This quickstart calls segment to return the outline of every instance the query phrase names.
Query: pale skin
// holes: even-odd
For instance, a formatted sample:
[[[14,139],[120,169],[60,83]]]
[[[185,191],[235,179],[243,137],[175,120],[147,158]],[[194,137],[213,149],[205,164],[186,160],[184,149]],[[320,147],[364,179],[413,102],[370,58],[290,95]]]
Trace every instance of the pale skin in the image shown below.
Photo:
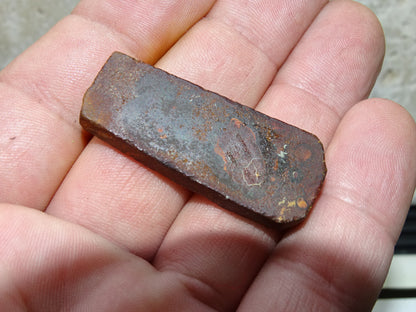
[[[384,52],[383,32],[375,16],[365,7],[350,1],[260,1],[253,4],[247,1],[165,1],[163,6],[155,1],[82,0],[72,13],[0,73],[0,302],[5,311],[356,311],[370,311],[387,274],[394,246],[402,227],[416,182],[416,126],[408,113],[396,103],[380,99],[366,99],[380,70]],[[82,131],[77,121],[83,95],[110,54],[116,49],[265,113],[316,134],[325,147],[328,172],[322,192],[309,217],[302,225],[286,233],[268,229],[217,207],[201,196],[194,195]]]

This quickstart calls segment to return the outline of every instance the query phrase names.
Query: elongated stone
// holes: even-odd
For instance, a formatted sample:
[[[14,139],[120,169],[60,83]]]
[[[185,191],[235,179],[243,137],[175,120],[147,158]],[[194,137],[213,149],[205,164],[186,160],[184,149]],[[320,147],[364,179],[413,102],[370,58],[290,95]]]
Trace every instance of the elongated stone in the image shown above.
[[[116,52],[108,60],[85,95],[80,118],[81,125],[88,131],[133,158],[194,192],[201,194],[224,208],[266,225],[293,225],[305,218],[318,195],[326,173],[322,144],[314,135],[248,108],[198,86],[120,53]]]

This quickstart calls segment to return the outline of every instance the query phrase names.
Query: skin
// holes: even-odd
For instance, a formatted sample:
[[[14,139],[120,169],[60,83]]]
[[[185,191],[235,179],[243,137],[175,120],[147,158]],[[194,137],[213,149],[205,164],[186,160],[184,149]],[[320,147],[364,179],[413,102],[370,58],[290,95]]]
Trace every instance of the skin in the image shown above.
[[[384,36],[376,17],[366,8],[352,1],[232,1],[168,1],[163,6],[154,1],[83,0],[73,12],[0,73],[0,301],[5,311],[370,311],[383,284],[416,183],[416,126],[409,114],[396,103],[381,99],[366,99],[380,70],[384,53]],[[110,54],[116,49],[265,113],[316,134],[325,146],[328,172],[322,193],[307,220],[297,228],[284,233],[265,228],[217,207],[202,197],[194,195],[82,131],[77,121],[83,95]]]

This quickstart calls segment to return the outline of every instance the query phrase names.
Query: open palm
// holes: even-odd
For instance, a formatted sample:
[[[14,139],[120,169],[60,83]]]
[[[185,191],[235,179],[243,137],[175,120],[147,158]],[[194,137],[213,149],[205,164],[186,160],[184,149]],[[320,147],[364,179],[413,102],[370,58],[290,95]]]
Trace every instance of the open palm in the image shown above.
[[[348,1],[291,1],[287,0],[243,1],[224,0],[184,1],[83,0],[70,16],[61,21],[45,36],[8,66],[0,75],[0,299],[3,311],[304,311],[355,311],[371,309],[384,280],[416,181],[416,131],[413,119],[398,104],[382,99],[366,100],[380,69],[384,52],[383,33],[374,15],[359,4]],[[269,115],[318,135],[325,147],[328,173],[321,195],[307,220],[299,227],[286,233],[278,233],[221,209],[202,197],[193,194],[122,154],[98,139],[89,137],[79,126],[78,119],[83,95],[112,51],[121,51]]]

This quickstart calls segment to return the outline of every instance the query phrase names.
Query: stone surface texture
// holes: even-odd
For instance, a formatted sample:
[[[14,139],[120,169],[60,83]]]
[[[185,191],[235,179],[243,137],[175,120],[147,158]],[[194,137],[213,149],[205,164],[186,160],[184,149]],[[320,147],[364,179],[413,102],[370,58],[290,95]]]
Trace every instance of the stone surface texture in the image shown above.
[[[306,217],[318,194],[326,173],[323,146],[317,137],[300,129],[265,115],[154,67],[117,52],[110,57],[85,95],[81,111],[80,122],[84,129],[145,165],[192,191],[200,194],[226,209],[258,222],[274,227],[287,227],[297,224]]]
[[[360,2],[367,6],[375,12],[379,19],[383,27],[386,38],[386,54],[382,71],[370,97],[381,97],[391,99],[399,103],[408,109],[416,120],[416,33],[416,1],[410,0],[398,0],[394,1],[384,0],[361,0]]]
[[[57,1],[51,0],[0,0],[0,69],[4,68],[10,61],[38,39],[63,17],[69,14],[80,0],[61,0]]]
[[[379,18],[384,29],[386,37],[386,55],[382,71],[370,97],[381,97],[393,100],[401,104],[416,118],[416,31],[416,1],[412,0],[360,0],[359,2],[371,8]],[[15,57],[40,37],[60,19],[71,12],[79,0],[1,0],[0,11],[0,70],[4,67]]]

